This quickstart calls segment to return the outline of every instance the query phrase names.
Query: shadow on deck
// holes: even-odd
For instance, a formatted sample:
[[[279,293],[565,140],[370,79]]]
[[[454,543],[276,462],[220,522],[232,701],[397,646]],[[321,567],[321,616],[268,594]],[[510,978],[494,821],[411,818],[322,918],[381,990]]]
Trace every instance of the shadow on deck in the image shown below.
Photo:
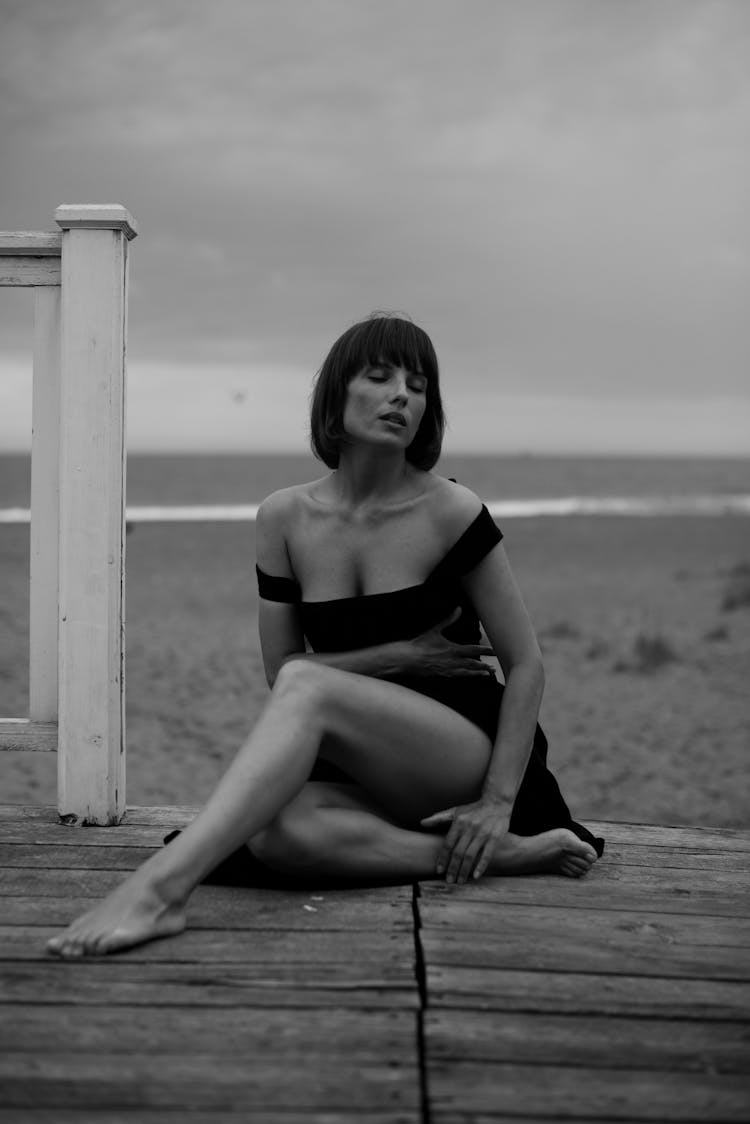
[[[146,858],[168,829],[188,822],[193,808],[134,808],[118,829],[72,828],[58,824],[54,808],[0,807],[0,1124],[43,1121],[148,1124],[219,1124],[242,1119],[258,1124],[343,1124],[354,1119],[377,1124],[487,1124],[491,1121],[746,1121],[750,1107],[750,832],[607,824],[591,825],[608,839],[605,856],[584,880],[574,881],[553,876],[494,879],[456,888],[438,882],[379,889],[300,891],[200,886],[190,903],[188,932],[109,959],[61,963],[44,955],[44,941]]]

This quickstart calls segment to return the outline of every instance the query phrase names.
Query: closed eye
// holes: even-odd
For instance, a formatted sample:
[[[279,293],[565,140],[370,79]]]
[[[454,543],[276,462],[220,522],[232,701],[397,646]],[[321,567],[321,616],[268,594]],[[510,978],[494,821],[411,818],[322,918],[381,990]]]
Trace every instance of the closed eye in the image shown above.
[[[386,381],[392,376],[395,366],[384,363],[369,367],[367,371],[367,376],[371,381],[382,382]],[[409,373],[407,380],[407,384],[409,389],[416,393],[425,393],[427,385],[427,379],[419,373]]]

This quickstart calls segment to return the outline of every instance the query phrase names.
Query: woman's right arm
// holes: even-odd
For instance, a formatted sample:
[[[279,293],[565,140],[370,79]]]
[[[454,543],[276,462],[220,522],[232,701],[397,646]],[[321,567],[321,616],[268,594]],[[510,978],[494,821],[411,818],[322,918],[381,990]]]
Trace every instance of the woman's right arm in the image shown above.
[[[444,637],[441,630],[455,619],[455,614],[413,639],[392,642],[365,648],[335,653],[311,653],[306,651],[298,604],[261,599],[259,603],[259,628],[261,648],[267,682],[272,688],[281,667],[290,659],[302,657],[336,668],[379,678],[392,678],[402,675],[421,676],[444,675],[485,675],[492,672],[491,668],[481,663],[480,656],[494,654],[488,646],[455,644]],[[295,580],[286,543],[285,525],[289,515],[290,493],[285,491],[273,494],[259,507],[256,524],[256,553],[258,566],[267,574]]]
[[[301,624],[298,604],[260,598],[258,616],[260,643],[267,683],[272,687],[283,663],[293,655],[305,655],[305,640]],[[290,512],[291,495],[288,489],[271,494],[259,507],[256,520],[256,558],[258,567],[270,576],[295,580],[286,543],[286,527]]]

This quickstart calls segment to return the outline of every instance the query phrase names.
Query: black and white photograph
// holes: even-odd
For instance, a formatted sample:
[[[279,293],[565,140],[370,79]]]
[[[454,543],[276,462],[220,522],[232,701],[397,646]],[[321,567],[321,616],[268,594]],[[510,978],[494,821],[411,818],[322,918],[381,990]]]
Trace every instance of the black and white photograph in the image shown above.
[[[741,0],[0,0],[0,1124],[543,1124],[730,1124],[750,1117],[750,2]]]

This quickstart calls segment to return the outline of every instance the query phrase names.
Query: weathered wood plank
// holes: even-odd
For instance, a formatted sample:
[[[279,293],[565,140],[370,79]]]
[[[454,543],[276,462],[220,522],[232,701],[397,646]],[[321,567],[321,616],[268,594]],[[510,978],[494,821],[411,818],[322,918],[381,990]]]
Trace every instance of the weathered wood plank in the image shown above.
[[[750,866],[750,857],[745,850],[706,849],[672,846],[643,846],[632,844],[613,844],[606,847],[606,865],[647,867],[653,870],[667,870],[671,868],[684,868],[692,870],[733,870],[748,873]]]
[[[491,1111],[463,1113],[451,1109],[447,1112],[439,1110],[431,1111],[431,1124],[557,1124],[562,1121],[572,1123],[572,1118],[537,1114],[520,1116],[515,1114],[495,1113]],[[663,1122],[646,1117],[635,1118],[628,1113],[627,1115],[618,1114],[617,1117],[588,1116],[579,1120],[575,1124],[643,1124],[644,1120],[652,1121],[652,1124],[663,1124]],[[721,1122],[707,1121],[706,1124],[721,1124]]]
[[[408,887],[391,887],[389,896],[379,897],[386,892],[380,889],[324,890],[267,890],[218,886],[199,886],[190,899],[188,910],[188,921],[191,928],[287,928],[291,930],[341,930],[347,932],[401,930],[412,932],[412,903]],[[5,925],[66,925],[95,904],[98,897],[31,897],[21,893],[0,898],[0,917]]]
[[[182,827],[197,815],[200,810],[200,805],[182,805],[176,806],[133,807],[128,809],[120,826],[133,825],[141,825],[171,829],[175,827]],[[54,825],[58,825],[58,813],[56,807],[50,805],[0,804],[0,820],[22,822],[32,821]]]
[[[467,1114],[480,1113],[490,1120],[509,1115],[539,1116],[559,1120],[562,1108],[566,1119],[584,1121],[592,1118],[629,1119],[659,1121],[709,1121],[713,1124],[748,1120],[748,1083],[746,1077],[730,1074],[720,1075],[537,1065],[533,1066],[504,1064],[490,1065],[455,1062],[449,1065],[429,1066],[429,1080],[435,1119],[454,1122]]]
[[[122,846],[72,846],[25,843],[0,843],[0,869],[20,868],[54,870],[97,869],[131,871],[135,869],[154,853],[154,847]]]
[[[605,837],[607,847],[611,844],[625,845],[683,847],[705,851],[712,850],[735,850],[750,851],[750,831],[730,828],[679,826],[666,826],[650,824],[633,824],[586,820],[586,826],[595,834]]]
[[[62,236],[61,232],[41,231],[0,231],[0,256],[48,256],[60,258],[62,250]]]
[[[750,1027],[736,1021],[731,1022],[599,1016],[576,1014],[562,1015],[443,1009],[426,1011],[424,1024],[427,1056],[431,1065],[442,1065],[457,1060],[488,1063],[507,1062],[535,1065],[557,1065],[691,1071],[713,1073],[750,1073]]]
[[[0,287],[61,286],[61,262],[59,257],[49,256],[21,256],[0,254]]]
[[[582,879],[575,882],[575,890],[571,894],[571,879],[546,877],[484,878],[478,882],[470,882],[457,889],[442,882],[420,882],[420,906],[434,900],[454,899],[459,895],[461,901],[492,903],[499,911],[509,904],[546,906],[567,910],[623,911],[746,917],[750,916],[750,893],[731,894],[721,889],[687,890],[666,886],[656,894],[652,887],[637,882],[613,885],[606,879]]]
[[[634,886],[658,893],[680,892],[686,895],[696,891],[716,889],[724,891],[736,897],[748,897],[750,890],[750,880],[747,870],[715,867],[686,869],[677,867],[650,869],[642,866],[627,864],[614,864],[606,870],[593,871],[583,879],[575,880],[585,894],[587,880],[596,881],[597,876],[605,879],[612,886],[614,895],[620,886]]]
[[[3,820],[0,816],[0,840],[5,845],[32,845],[38,847],[94,847],[103,849],[110,846],[133,847],[147,847],[153,850],[162,847],[164,837],[170,829],[165,826],[126,825],[120,824],[107,827],[87,826],[83,828],[78,826],[31,819],[25,820]]]
[[[340,1110],[416,1108],[419,1100],[419,1086],[414,1067],[397,1061],[362,1064],[357,1059],[350,1068],[345,1055],[329,1059],[298,1057],[292,1067],[287,1060],[263,1058],[259,1065],[247,1058],[228,1057],[219,1050],[215,1054],[190,1056],[162,1054],[152,1057],[144,1053],[87,1055],[62,1053],[44,1055],[15,1053],[0,1058],[0,1085],[6,1106],[88,1107],[92,1105],[107,1107],[234,1108],[251,1105],[255,1110],[275,1108]]]
[[[473,1008],[483,1010],[576,1013],[592,1015],[626,1015],[689,1019],[736,1019],[746,1021],[750,1012],[750,983],[690,978],[597,974],[593,972],[533,971],[428,965],[426,976],[430,1008]]]
[[[129,1109],[55,1109],[52,1120],[49,1109],[28,1107],[21,1110],[0,1108],[0,1124],[239,1124],[243,1122],[250,1124],[352,1124],[351,1112],[270,1110],[261,1109],[256,1112],[252,1107],[244,1106],[234,1112],[230,1110],[184,1111]],[[375,1112],[366,1111],[360,1108],[357,1112],[357,1124],[422,1124],[422,1114],[418,1109]],[[531,1124],[527,1119],[522,1124]]]
[[[455,1113],[452,1109],[447,1113],[439,1111],[431,1111],[431,1124],[552,1124],[553,1119],[548,1116],[543,1117],[538,1115],[530,1116],[505,1115],[496,1115],[485,1113]],[[616,1120],[612,1118],[607,1119],[587,1117],[584,1124],[641,1124],[640,1120],[636,1121],[631,1117],[618,1116]],[[563,1119],[558,1116],[555,1121]]]
[[[161,939],[118,953],[117,959],[167,963],[233,964],[295,964],[309,967],[314,964],[327,965],[332,973],[356,960],[375,978],[379,972],[384,979],[413,975],[414,943],[409,931],[361,931],[355,935],[339,930],[290,931],[286,929],[231,930],[219,929],[189,930],[177,936]],[[47,939],[60,931],[57,927],[0,926],[0,960],[25,960],[48,959],[43,947]]]
[[[534,917],[517,916],[534,908],[508,907],[498,919],[495,932],[479,929],[472,935],[447,928],[422,928],[421,939],[426,963],[481,968],[510,968],[541,971],[563,971],[750,980],[750,950],[747,944],[747,919],[691,917],[686,925],[675,915],[644,914],[619,916],[615,911],[588,917],[585,911],[546,911],[555,915],[537,923]],[[505,917],[516,910],[517,917]]]
[[[0,1001],[10,1004],[104,1005],[108,1007],[139,1005],[178,1008],[197,1006],[204,1008],[228,1007],[287,1008],[350,1007],[355,1008],[394,1007],[416,1009],[420,1002],[412,970],[380,969],[378,965],[349,962],[339,963],[333,971],[330,964],[260,963],[169,963],[127,962],[121,957],[92,962],[43,960],[6,962],[0,966]]]
[[[532,904],[499,906],[493,902],[465,899],[458,893],[447,893],[428,900],[420,899],[420,914],[423,931],[428,934],[448,932],[459,940],[467,939],[466,932],[471,933],[473,944],[480,934],[485,934],[497,943],[504,941],[512,934],[526,935],[531,931],[537,944],[545,943],[557,947],[562,940],[580,937],[588,942],[593,938],[595,925],[608,936],[626,932],[628,939],[661,937],[662,941],[671,945],[683,943],[700,946],[731,945],[735,947],[750,949],[750,919],[745,917],[718,918],[695,916],[683,925],[676,914],[653,911],[647,915],[634,915],[628,910],[610,910],[604,913],[595,909],[568,910]]]
[[[308,1008],[292,1012],[286,1010],[234,1008],[216,1009],[209,1016],[204,1007],[183,1007],[177,1012],[157,1006],[80,1006],[72,1008],[47,1003],[32,1007],[5,1007],[0,1025],[0,1051],[49,1053],[62,1049],[67,1053],[90,1052],[146,1053],[211,1054],[220,1046],[223,1055],[250,1058],[285,1057],[292,1063],[295,1056],[346,1055],[348,1062],[355,1056],[366,1060],[399,1061],[417,1064],[417,1016],[414,1010],[357,1010],[329,1007],[317,1012]]]
[[[0,750],[19,752],[37,751],[44,752],[54,752],[57,747],[58,731],[56,723],[33,722],[26,718],[1,718],[0,723]]]

